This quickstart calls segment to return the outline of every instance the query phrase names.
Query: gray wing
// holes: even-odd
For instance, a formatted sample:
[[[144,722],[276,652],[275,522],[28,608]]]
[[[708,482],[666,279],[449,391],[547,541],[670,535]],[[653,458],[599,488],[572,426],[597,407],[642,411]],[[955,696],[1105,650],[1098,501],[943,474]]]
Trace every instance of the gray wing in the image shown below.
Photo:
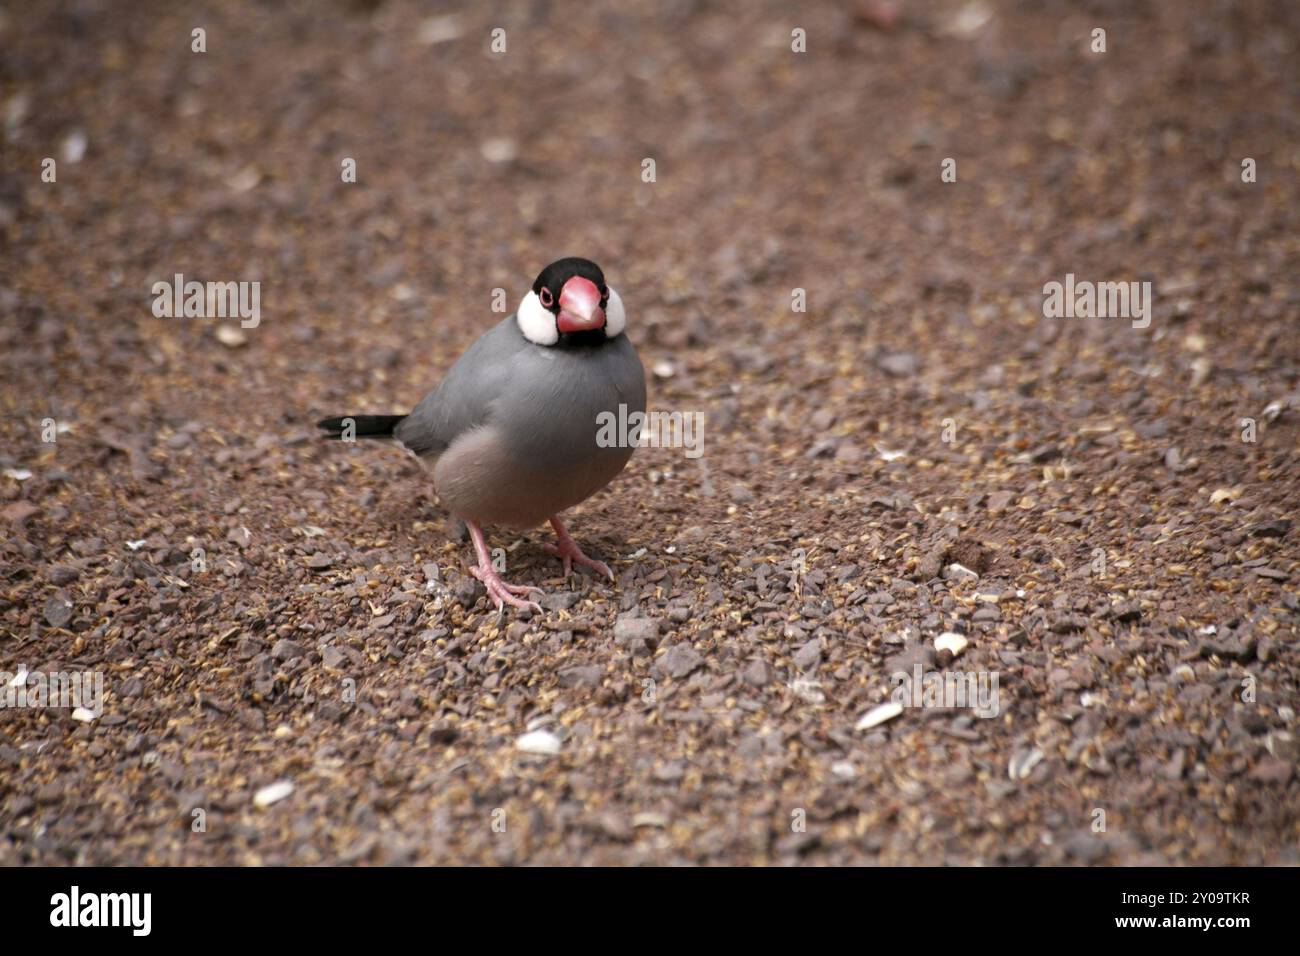
[[[491,414],[493,404],[509,387],[514,356],[531,345],[519,331],[515,317],[511,315],[477,339],[453,366],[444,378],[394,430],[394,437],[418,456],[438,458],[461,433],[485,423]]]

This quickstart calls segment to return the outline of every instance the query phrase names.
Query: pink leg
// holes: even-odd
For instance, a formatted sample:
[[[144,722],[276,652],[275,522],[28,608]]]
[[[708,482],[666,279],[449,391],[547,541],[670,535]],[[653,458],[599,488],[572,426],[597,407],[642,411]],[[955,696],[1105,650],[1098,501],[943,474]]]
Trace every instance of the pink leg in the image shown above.
[[[559,546],[542,545],[549,553],[562,558],[565,577],[571,573],[571,567],[573,562],[590,567],[594,570],[608,577],[612,582],[615,578],[609,567],[603,562],[587,557],[578,545],[570,536],[558,516],[550,517],[550,522],[557,536]]]
[[[530,608],[539,613],[543,610],[537,603],[529,600],[522,600],[514,595],[526,595],[533,591],[540,595],[545,593],[539,588],[523,586],[513,586],[505,583],[493,566],[482,529],[474,523],[466,521],[479,561],[478,567],[470,567],[470,573],[484,584],[489,597],[495,604],[499,612],[503,607],[503,602],[519,608]]]

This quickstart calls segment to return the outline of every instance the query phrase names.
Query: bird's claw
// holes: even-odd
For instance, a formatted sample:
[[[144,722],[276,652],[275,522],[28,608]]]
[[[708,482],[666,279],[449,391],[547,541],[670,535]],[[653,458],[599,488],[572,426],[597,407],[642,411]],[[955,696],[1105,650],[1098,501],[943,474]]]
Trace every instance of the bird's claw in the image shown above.
[[[544,549],[551,554],[562,559],[564,575],[566,578],[570,575],[573,562],[589,567],[613,581],[615,577],[608,565],[601,561],[587,557],[573,539],[561,540],[559,545],[543,544]]]
[[[539,588],[528,586],[516,586],[507,584],[493,568],[472,567],[469,572],[483,583],[489,597],[497,607],[498,611],[502,611],[505,603],[521,609],[527,608],[539,614],[543,611],[541,606],[534,601],[520,599],[517,595],[527,595],[532,592],[542,596],[546,593]]]

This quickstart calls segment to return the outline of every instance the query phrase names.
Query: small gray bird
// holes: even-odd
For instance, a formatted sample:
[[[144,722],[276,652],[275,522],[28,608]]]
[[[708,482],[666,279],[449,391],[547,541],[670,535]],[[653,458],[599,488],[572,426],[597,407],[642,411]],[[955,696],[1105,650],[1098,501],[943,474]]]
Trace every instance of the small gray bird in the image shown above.
[[[601,422],[639,420],[647,407],[644,367],[626,335],[624,306],[595,263],[572,256],[549,264],[538,276],[515,313],[479,337],[453,366],[442,382],[407,415],[339,416],[317,423],[331,438],[394,438],[432,471],[434,488],[444,504],[467,524],[479,562],[470,572],[481,581],[500,611],[504,603],[541,610],[540,605],[515,595],[543,594],[539,588],[508,585],[492,565],[482,525],[503,525],[526,530],[548,519],[559,541],[546,549],[562,559],[566,577],[574,561],[614,578],[606,563],[587,557],[561,524],[560,513],[590,497],[620,473],[630,458],[637,435],[610,442]]]

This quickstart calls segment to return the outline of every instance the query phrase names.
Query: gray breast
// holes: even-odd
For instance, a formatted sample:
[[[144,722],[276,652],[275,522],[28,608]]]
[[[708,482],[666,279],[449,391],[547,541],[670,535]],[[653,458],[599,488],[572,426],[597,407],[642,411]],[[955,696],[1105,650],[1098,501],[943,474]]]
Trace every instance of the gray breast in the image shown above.
[[[481,414],[462,413],[470,425],[450,442],[433,469],[436,490],[449,508],[463,517],[484,523],[529,527],[586,499],[612,480],[624,467],[634,450],[624,442],[608,448],[599,440],[604,412],[621,421],[634,412],[644,412],[646,401],[644,371],[634,349],[624,334],[595,347],[540,347],[524,341],[523,347],[496,346],[492,351],[501,366],[480,372],[495,385]]]

